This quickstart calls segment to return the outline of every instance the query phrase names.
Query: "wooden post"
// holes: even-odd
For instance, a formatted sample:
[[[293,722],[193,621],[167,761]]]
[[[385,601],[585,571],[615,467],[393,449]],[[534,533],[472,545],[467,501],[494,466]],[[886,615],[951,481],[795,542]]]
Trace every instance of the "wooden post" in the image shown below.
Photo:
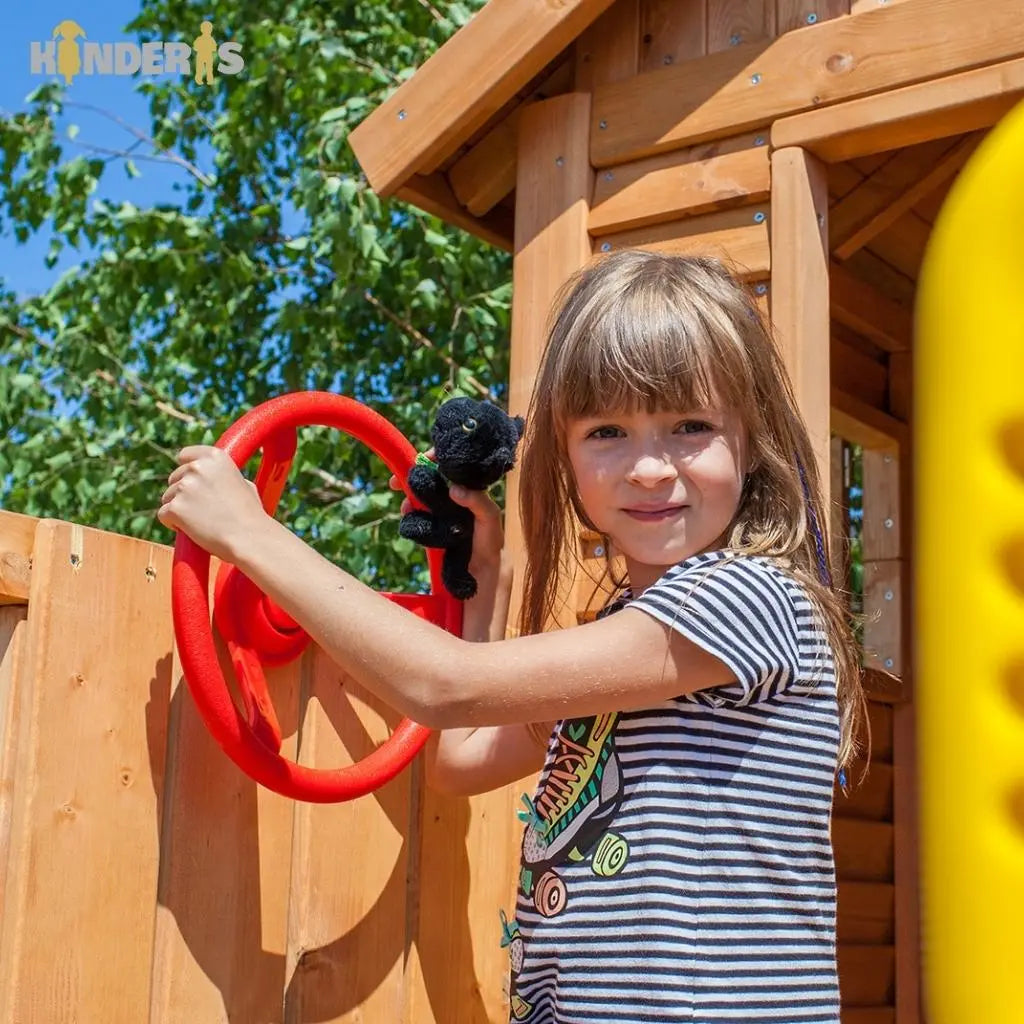
[[[830,340],[827,176],[824,164],[804,150],[793,147],[779,150],[772,155],[771,236],[771,312],[778,343],[792,380],[798,404],[806,423],[823,488],[828,488],[830,478]]]
[[[520,123],[511,337],[510,413],[525,415],[543,350],[555,295],[566,280],[590,260],[591,246],[587,226],[594,177],[589,161],[590,94],[571,93],[531,105],[524,113]],[[521,605],[523,560],[522,533],[518,509],[519,475],[515,470],[509,477],[506,508],[506,532],[516,571],[509,625],[515,630]],[[575,624],[575,609],[571,605],[571,581],[566,581],[564,606],[557,615],[559,625]]]

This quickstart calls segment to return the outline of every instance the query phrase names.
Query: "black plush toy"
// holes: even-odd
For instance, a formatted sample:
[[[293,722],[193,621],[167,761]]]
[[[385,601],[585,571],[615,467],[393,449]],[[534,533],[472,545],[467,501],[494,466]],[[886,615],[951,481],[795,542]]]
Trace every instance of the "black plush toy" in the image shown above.
[[[476,594],[477,584],[468,567],[472,551],[474,518],[471,512],[451,499],[448,492],[448,484],[458,484],[473,490],[486,490],[514,466],[517,446],[525,423],[521,416],[510,417],[492,403],[457,397],[441,405],[431,431],[434,453],[434,463],[421,454],[408,474],[409,489],[428,511],[414,510],[401,517],[399,534],[426,547],[445,549],[442,564],[442,583],[456,599],[465,600]]]

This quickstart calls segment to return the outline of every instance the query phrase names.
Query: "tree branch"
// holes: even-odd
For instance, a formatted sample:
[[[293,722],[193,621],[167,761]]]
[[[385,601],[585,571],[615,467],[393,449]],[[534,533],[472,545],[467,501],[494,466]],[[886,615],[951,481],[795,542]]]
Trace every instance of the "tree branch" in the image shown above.
[[[454,374],[461,368],[451,357],[437,349],[433,342],[419,331],[410,323],[383,305],[370,291],[366,290],[364,294],[365,300],[397,326],[409,337],[422,346],[434,352],[440,357]],[[481,383],[473,375],[466,375],[466,382],[483,397],[492,401],[495,397],[492,391]]]

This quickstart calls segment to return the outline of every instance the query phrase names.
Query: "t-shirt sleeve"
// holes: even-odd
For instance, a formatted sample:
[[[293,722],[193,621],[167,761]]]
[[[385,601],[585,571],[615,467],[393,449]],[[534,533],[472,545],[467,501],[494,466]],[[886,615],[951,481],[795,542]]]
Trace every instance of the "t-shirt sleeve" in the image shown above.
[[[732,672],[735,682],[693,695],[696,700],[713,705],[760,702],[786,690],[799,673],[799,630],[795,591],[781,571],[764,562],[742,556],[712,561],[686,562],[674,567],[627,605],[655,617],[722,661]]]

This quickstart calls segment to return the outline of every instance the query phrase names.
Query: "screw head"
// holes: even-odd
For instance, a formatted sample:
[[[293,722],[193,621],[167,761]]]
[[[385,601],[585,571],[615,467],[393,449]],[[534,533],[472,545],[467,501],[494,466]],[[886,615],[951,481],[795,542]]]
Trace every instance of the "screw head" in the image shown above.
[[[610,251],[612,247],[610,242],[605,242],[601,244],[600,248],[602,252],[606,252]]]
[[[739,45],[741,41],[741,36],[737,33],[733,33],[730,38],[730,45],[735,46]]]
[[[614,179],[614,174],[611,170],[604,173],[604,178],[606,181],[610,181]]]
[[[806,24],[815,24],[818,20],[817,14],[812,12],[806,16]]]
[[[891,669],[894,667],[894,660],[891,658],[886,658],[884,663],[886,668]]]
[[[751,76],[750,81],[752,85],[758,85],[762,82],[762,77],[760,73],[756,73]]]
[[[607,129],[607,121],[602,119],[599,123],[599,130],[603,130]]]
[[[894,524],[894,520],[890,517],[884,520],[884,527],[887,529],[892,529]]]
[[[593,552],[594,556],[599,558],[604,556],[605,552],[604,546],[599,544],[595,546]]]
[[[755,287],[755,293],[758,295],[765,295],[768,290],[768,286],[764,283],[758,283]]]
[[[754,142],[754,146],[762,146],[765,144],[765,140],[763,136],[756,136]]]
[[[670,53],[663,56],[663,65],[671,65],[673,62],[673,57]]]
[[[564,165],[564,159],[561,155],[555,158],[555,165],[560,167]]]
[[[884,595],[884,599],[887,601],[892,601],[894,598],[894,594],[892,590],[887,590]]]
[[[764,222],[765,218],[765,215],[763,211],[757,211],[754,215],[753,219],[755,223],[759,224]]]
[[[397,118],[400,120],[405,120],[407,116],[406,110],[402,109],[397,112]]]

